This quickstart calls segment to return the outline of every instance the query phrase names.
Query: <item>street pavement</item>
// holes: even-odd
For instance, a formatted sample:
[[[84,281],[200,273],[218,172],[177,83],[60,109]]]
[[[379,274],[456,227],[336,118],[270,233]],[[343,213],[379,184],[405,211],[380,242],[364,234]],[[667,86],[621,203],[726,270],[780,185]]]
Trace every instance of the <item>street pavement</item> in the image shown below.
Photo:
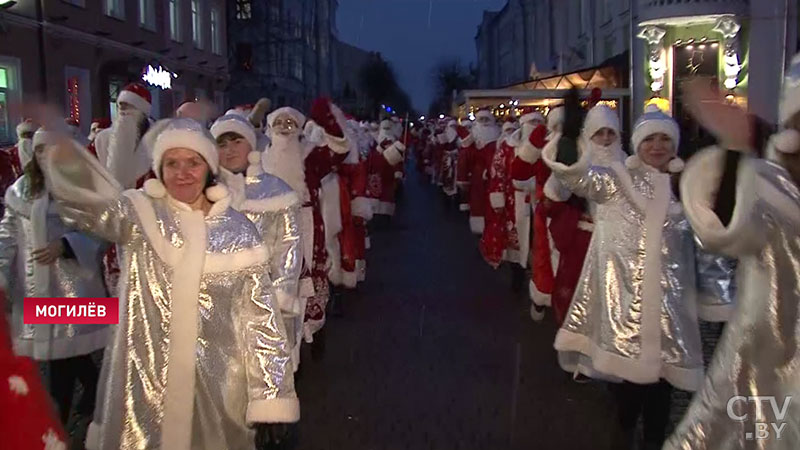
[[[347,449],[358,450],[577,449],[606,449],[616,428],[614,402],[603,383],[577,384],[558,365],[552,345],[556,330],[550,315],[537,324],[530,319],[527,292],[513,294],[509,268],[491,269],[479,256],[476,237],[470,234],[466,215],[444,205],[440,191],[423,180],[411,169],[392,223],[372,232],[368,254],[367,281],[355,291],[343,295],[343,317],[329,317],[325,331],[324,352],[313,352],[305,345],[300,378],[297,384],[301,403],[300,450]]]

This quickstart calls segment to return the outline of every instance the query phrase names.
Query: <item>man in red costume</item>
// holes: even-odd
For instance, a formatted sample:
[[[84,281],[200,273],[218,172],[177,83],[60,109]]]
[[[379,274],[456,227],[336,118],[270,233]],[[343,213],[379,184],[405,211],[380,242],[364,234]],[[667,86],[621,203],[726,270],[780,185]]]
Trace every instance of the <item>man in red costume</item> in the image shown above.
[[[324,327],[326,307],[329,299],[328,270],[329,266],[326,245],[326,234],[320,198],[322,180],[344,160],[348,153],[348,141],[343,132],[345,119],[340,110],[327,99],[321,98],[314,101],[310,114],[313,124],[307,124],[306,128],[320,127],[322,131],[318,144],[302,139],[305,116],[294,108],[282,107],[269,114],[267,118],[270,134],[271,144],[263,153],[261,165],[265,171],[282,179],[298,193],[303,203],[299,216],[303,246],[303,264],[299,296],[306,301],[306,310],[304,335],[307,342],[313,342],[313,335]]]
[[[480,110],[476,115],[476,122],[470,133],[464,126],[458,129],[462,149],[459,152],[457,171],[457,179],[460,187],[469,191],[470,230],[475,234],[482,235],[485,224],[485,213],[488,202],[488,195],[486,189],[489,168],[496,149],[496,142],[501,132],[491,112],[487,110]]]
[[[367,184],[368,196],[373,200],[373,213],[378,215],[393,216],[395,211],[395,197],[397,185],[397,178],[395,174],[399,171],[404,159],[405,145],[397,139],[397,128],[394,122],[390,120],[383,120],[380,125],[379,132],[375,146],[370,152],[367,163],[368,167],[368,177]]]
[[[489,265],[496,269],[504,259],[512,259],[519,264],[519,239],[517,233],[515,219],[515,192],[511,177],[511,167],[515,153],[512,136],[517,129],[517,122],[510,116],[503,124],[500,138],[498,139],[495,152],[488,171],[487,190],[489,202],[489,206],[486,210],[484,231],[479,246],[480,252]]]

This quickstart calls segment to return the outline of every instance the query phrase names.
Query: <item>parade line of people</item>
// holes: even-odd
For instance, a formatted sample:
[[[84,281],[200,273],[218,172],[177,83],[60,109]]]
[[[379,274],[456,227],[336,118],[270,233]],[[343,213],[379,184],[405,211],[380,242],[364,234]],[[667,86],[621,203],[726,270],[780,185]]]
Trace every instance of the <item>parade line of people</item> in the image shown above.
[[[4,213],[0,228],[0,281],[7,313],[0,320],[0,375],[10,383],[0,389],[3,408],[0,430],[10,448],[67,449],[66,425],[74,414],[88,422],[85,443],[87,449],[267,449],[292,441],[301,412],[293,380],[300,367],[300,346],[321,343],[326,311],[341,312],[342,290],[354,288],[367,277],[368,224],[374,217],[394,215],[394,194],[405,177],[407,123],[391,117],[378,123],[359,122],[325,98],[316,99],[306,115],[291,107],[272,108],[268,99],[234,108],[214,119],[209,103],[186,102],[170,118],[157,121],[150,117],[152,99],[143,84],[130,83],[117,99],[118,115],[113,122],[95,120],[89,137],[82,137],[75,122],[55,117],[46,106],[31,106],[32,116],[18,125],[18,145],[3,152]],[[119,297],[120,313],[117,325],[32,325],[23,323],[24,297]],[[76,381],[82,386],[80,401],[73,403]],[[41,364],[47,374],[43,383],[34,361]],[[92,356],[102,353],[100,367]],[[48,395],[58,408],[53,412]]]
[[[491,111],[480,108],[471,119],[447,117],[428,121],[415,135],[416,169],[440,190],[447,204],[466,213],[470,230],[478,237],[477,250],[490,267],[510,266],[514,288],[520,291],[529,272],[530,316],[536,322],[543,320],[548,307],[559,329],[553,340],[559,365],[578,382],[605,381],[616,400],[619,431],[614,438],[613,449],[800,449],[800,404],[791,399],[800,393],[800,194],[800,54],[787,72],[781,103],[780,131],[767,140],[761,138],[765,124],[729,103],[700,79],[684,86],[684,102],[694,118],[718,140],[718,146],[699,150],[686,167],[678,155],[681,130],[674,119],[654,105],[648,105],[631,130],[630,155],[624,150],[619,116],[595,93],[583,104],[575,90],[545,116],[533,107],[523,107],[520,117],[508,116],[500,125]],[[696,394],[681,423],[668,439],[673,388]],[[710,367],[704,367],[700,322],[724,324]],[[774,410],[746,400],[766,395],[778,405]],[[778,434],[758,434],[759,424],[773,424],[781,430]]]
[[[74,414],[87,420],[87,449],[268,449],[293,440],[301,411],[294,383],[300,367],[300,346],[321,343],[327,312],[341,308],[341,293],[365,280],[370,220],[395,214],[395,194],[404,181],[407,158],[413,152],[417,170],[440,189],[447,203],[463,212],[479,252],[491,268],[510,266],[514,288],[523,290],[527,274],[531,318],[538,323],[550,315],[560,328],[552,340],[559,365],[577,382],[606,382],[616,398],[619,431],[612,449],[750,449],[758,424],[774,424],[778,435],[757,448],[790,449],[800,448],[800,403],[791,401],[800,391],[800,57],[796,57],[786,75],[780,107],[780,131],[762,140],[764,125],[697,79],[683,87],[684,104],[696,120],[717,139],[717,146],[696,150],[686,165],[678,156],[680,130],[672,116],[649,105],[630,131],[629,153],[618,114],[593,95],[584,106],[575,90],[545,116],[533,108],[499,125],[490,110],[479,110],[473,118],[432,119],[416,127],[393,116],[378,123],[358,122],[325,98],[316,99],[306,113],[290,107],[272,108],[267,98],[214,117],[208,104],[187,101],[169,119],[153,120],[148,89],[133,82],[119,94],[115,121],[96,120],[89,137],[81,137],[77,123],[54,116],[46,106],[30,106],[31,117],[18,125],[19,145],[3,153],[4,212],[0,228],[0,284],[8,313],[0,317],[1,434],[9,448],[67,449],[64,427]],[[118,297],[119,324],[32,325],[23,323],[25,297]],[[666,436],[673,389],[696,393],[688,410],[671,436]],[[726,324],[709,366],[704,364],[700,322]],[[743,399],[768,396],[782,408],[766,408]],[[73,401],[75,383],[82,385],[80,401]],[[43,383],[36,361],[47,370]],[[92,356],[102,353],[100,367]]]

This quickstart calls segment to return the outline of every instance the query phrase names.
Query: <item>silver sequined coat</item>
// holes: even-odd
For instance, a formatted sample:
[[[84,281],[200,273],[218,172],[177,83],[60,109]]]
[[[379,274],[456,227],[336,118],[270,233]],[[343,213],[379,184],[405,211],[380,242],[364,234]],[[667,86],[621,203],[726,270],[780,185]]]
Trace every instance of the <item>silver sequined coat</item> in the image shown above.
[[[266,173],[255,176],[246,176],[221,169],[221,179],[228,188],[232,196],[231,206],[246,215],[256,226],[270,252],[269,261],[270,275],[281,311],[291,314],[301,314],[305,311],[298,305],[298,283],[301,268],[300,253],[300,234],[297,216],[300,204],[299,197],[288,184],[276,176]]]
[[[103,282],[101,260],[103,249],[102,242],[68,227],[61,221],[46,191],[34,199],[28,198],[29,177],[21,176],[5,193],[6,210],[0,226],[0,275],[9,282],[9,303],[12,309],[11,325],[14,350],[19,355],[31,357],[37,360],[49,360],[67,358],[90,353],[105,347],[109,338],[109,326],[83,324],[23,325],[23,297],[107,297]],[[53,264],[45,266],[34,262],[31,254],[33,250],[44,247],[58,238],[65,238],[75,258],[58,258]]]
[[[681,184],[681,190],[689,217],[702,244],[708,248],[739,258],[737,310],[726,326],[702,388],[695,397],[682,421],[664,449],[707,450],[759,449],[794,450],[800,447],[800,191],[786,170],[771,162],[746,157],[740,164],[737,180],[736,204],[730,224],[725,228],[713,211],[713,203],[724,163],[724,152],[715,148],[702,151],[690,161]],[[754,396],[766,396],[761,403],[748,398]],[[759,433],[757,422],[763,424]]]
[[[704,374],[696,302],[696,274],[694,237],[679,202],[673,196],[669,177],[650,168],[626,169],[620,161],[612,162],[608,167],[590,166],[588,152],[583,152],[579,161],[571,166],[555,162],[557,145],[547,145],[543,152],[544,161],[563,185],[574,193],[604,207],[596,209],[595,227],[579,281],[565,321],[557,335],[555,344],[562,367],[569,371],[577,370],[588,376],[616,381],[622,379],[641,384],[658,382],[661,377],[680,389],[692,391],[698,389]]]
[[[109,175],[97,162],[85,156],[76,158],[64,149],[50,153],[47,170],[60,204],[63,220],[119,245],[122,272],[119,293],[121,301],[119,325],[105,357],[98,408],[100,412],[87,437],[87,447],[106,449],[245,449],[254,447],[253,423],[293,422],[299,420],[299,404],[295,393],[286,336],[269,276],[268,252],[255,226],[243,215],[230,208],[230,195],[213,204],[207,216],[155,190],[129,191],[114,196]]]

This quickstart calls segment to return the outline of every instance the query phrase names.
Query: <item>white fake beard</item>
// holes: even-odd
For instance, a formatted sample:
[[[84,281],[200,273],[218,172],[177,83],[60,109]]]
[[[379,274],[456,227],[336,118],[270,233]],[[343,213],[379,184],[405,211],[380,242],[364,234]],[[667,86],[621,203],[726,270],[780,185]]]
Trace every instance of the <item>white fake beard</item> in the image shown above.
[[[445,135],[447,140],[447,143],[451,143],[456,139],[457,135],[456,129],[451,127],[447,127],[445,131]]]
[[[476,124],[472,130],[472,134],[474,137],[477,145],[480,149],[487,144],[498,139],[501,133],[501,129],[494,125],[488,125]]]
[[[614,162],[622,162],[625,158],[625,154],[622,148],[621,142],[618,140],[608,146],[602,146],[595,143],[589,139],[588,141],[587,148],[589,151],[591,165],[598,166],[608,167]]]
[[[147,173],[147,165],[148,157],[147,152],[137,148],[140,140],[140,125],[146,118],[145,114],[135,110],[127,114],[120,114],[112,126],[108,149],[108,158],[107,165],[110,172],[123,187],[127,189],[134,188],[138,178]]]
[[[393,132],[390,130],[385,130],[381,129],[378,135],[377,142],[380,146],[384,141],[388,140],[394,142],[396,139]]]
[[[18,155],[20,162],[21,168],[24,170],[28,163],[33,159],[34,155],[32,139],[30,138],[23,138],[18,141],[17,145],[18,151]]]
[[[304,147],[301,143],[298,136],[294,135],[290,136],[283,136],[279,134],[273,133],[272,138],[272,142],[263,155],[263,167],[266,172],[278,177],[284,181],[297,193],[301,196],[304,202],[310,200],[309,194],[305,180],[304,151]]]

